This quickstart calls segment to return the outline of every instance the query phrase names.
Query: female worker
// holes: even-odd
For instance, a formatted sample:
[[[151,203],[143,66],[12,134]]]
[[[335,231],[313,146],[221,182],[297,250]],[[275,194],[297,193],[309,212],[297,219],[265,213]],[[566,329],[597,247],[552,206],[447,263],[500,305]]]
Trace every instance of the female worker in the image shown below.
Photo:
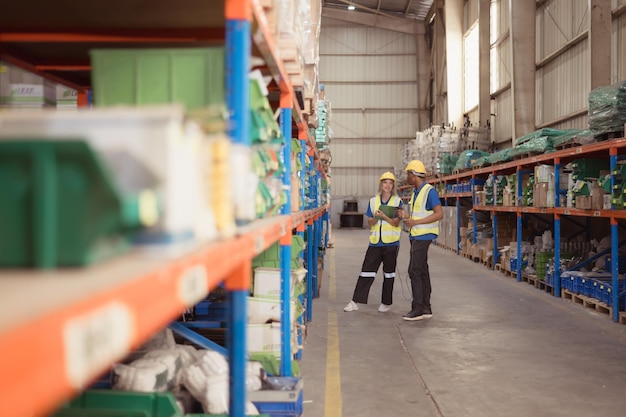
[[[382,291],[382,299],[378,311],[383,313],[389,311],[392,304],[392,298],[401,229],[398,211],[402,206],[402,201],[396,194],[395,189],[396,179],[392,172],[384,172],[379,179],[379,193],[370,200],[366,214],[370,230],[369,244],[357,282],[352,299],[343,310],[349,312],[359,310],[358,303],[367,304],[370,289],[373,283],[380,265],[382,262],[384,277]]]

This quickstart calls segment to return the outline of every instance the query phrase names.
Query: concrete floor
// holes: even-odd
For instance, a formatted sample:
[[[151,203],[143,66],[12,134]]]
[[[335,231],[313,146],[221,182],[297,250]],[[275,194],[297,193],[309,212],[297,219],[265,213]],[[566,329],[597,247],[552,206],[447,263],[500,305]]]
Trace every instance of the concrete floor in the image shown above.
[[[406,234],[402,238],[392,311],[379,314],[382,279],[380,271],[371,290],[369,303],[355,312],[343,312],[343,307],[350,301],[367,245],[368,230],[333,229],[334,248],[327,248],[321,294],[313,303],[313,321],[308,324],[301,366],[304,383],[304,417],[389,417],[393,416],[444,417],[527,417],[585,416],[626,417],[626,326],[614,323],[607,316],[542,291],[433,245],[429,252],[432,287],[433,318],[415,322],[402,321],[401,316],[410,309],[410,289],[407,276],[409,246]]]

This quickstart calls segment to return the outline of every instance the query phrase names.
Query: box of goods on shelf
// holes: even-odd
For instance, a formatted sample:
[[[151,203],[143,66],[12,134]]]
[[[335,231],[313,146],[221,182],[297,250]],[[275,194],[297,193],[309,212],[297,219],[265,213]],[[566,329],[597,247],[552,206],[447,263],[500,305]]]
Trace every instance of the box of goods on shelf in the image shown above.
[[[56,106],[57,110],[74,110],[78,108],[78,94],[76,90],[59,85],[57,85],[56,90]]]
[[[222,133],[224,120],[208,123],[213,126],[222,125],[213,133],[207,133],[204,126],[189,118],[180,104],[154,107],[132,107],[94,108],[77,112],[0,112],[0,145],[21,153],[22,157],[8,158],[6,152],[1,152],[4,177],[0,181],[5,183],[4,190],[14,189],[13,198],[1,200],[5,211],[13,215],[1,217],[9,222],[3,230],[14,230],[13,237],[4,232],[0,238],[4,244],[12,246],[11,253],[18,250],[14,242],[22,242],[21,251],[32,247],[27,231],[35,225],[52,228],[57,252],[61,255],[66,244],[70,253],[82,254],[80,259],[56,259],[59,265],[83,264],[102,257],[96,254],[108,247],[107,253],[119,252],[120,243],[167,243],[197,239],[204,240],[216,238],[218,231],[228,234],[233,224],[232,207],[222,208],[223,201],[230,202],[226,190],[218,188],[228,183],[228,176],[213,178],[217,163],[214,150],[217,143],[227,146],[229,142]],[[42,170],[25,171],[15,165],[34,158]],[[30,199],[41,202],[37,207],[48,207],[40,214],[21,204]],[[19,265],[31,264],[29,256],[21,254]],[[30,187],[17,187],[29,183]]]
[[[210,48],[166,48],[144,49],[99,49],[91,50],[92,80],[94,104],[98,106],[125,105],[143,105],[181,102],[189,109],[196,109],[212,105],[223,105],[225,101],[225,51],[223,47],[214,47]]]
[[[56,83],[43,78],[37,75],[2,61],[0,61],[0,108],[19,109],[48,108],[53,108],[56,103]]]
[[[565,167],[566,176],[561,175],[560,180],[561,184],[566,182],[567,186],[565,201],[565,206],[581,209],[589,209],[600,210],[605,208],[610,209],[611,197],[604,197],[610,193],[610,180],[609,159],[600,159],[584,158],[573,161]],[[563,190],[563,184],[559,187]]]
[[[320,1],[309,2],[292,0],[275,0],[273,10],[274,18],[277,24],[276,30],[277,34],[278,53],[294,86],[304,89],[307,80],[304,71],[304,65],[317,64],[318,56],[319,28],[320,24]]]
[[[457,211],[456,207],[443,207],[444,218],[440,222],[439,229],[440,227],[439,235],[437,239],[437,243],[450,249],[457,250]],[[459,210],[461,221],[466,218],[467,209],[461,206]],[[461,236],[461,241],[463,241],[463,236]]]
[[[225,100],[225,49],[221,47],[205,47],[201,48],[105,49],[91,50],[92,80],[94,102],[96,106],[137,105],[147,105],[177,102],[183,104],[188,112],[194,112],[200,119],[205,119],[204,111],[207,107],[224,106]],[[249,150],[221,143],[216,143],[214,155],[221,160],[225,158],[244,163],[233,163],[217,164],[215,160],[212,178],[227,176],[232,180],[221,181],[217,186],[224,192],[230,192],[231,184],[238,179],[247,177],[242,171],[239,176],[231,176],[230,166],[249,166]],[[234,229],[229,217],[230,208],[226,207],[218,210],[217,217],[224,233],[231,234]],[[238,217],[253,217],[253,207],[248,209],[245,215],[241,213],[253,198],[248,198],[245,204],[236,199],[234,204]],[[216,205],[221,206],[233,200],[226,198]],[[211,124],[209,120],[203,127]]]
[[[301,141],[296,138],[292,138],[291,170],[292,175],[291,180],[291,211],[296,212],[300,211],[301,200],[300,197],[300,191],[303,186],[300,176],[303,167],[300,158],[300,154],[302,151]]]
[[[255,268],[259,267],[280,268],[280,244],[277,242],[270,246],[263,252],[255,257],[252,261],[252,267]],[[300,254],[306,246],[304,239],[299,235],[292,235],[291,254],[291,268],[297,270],[302,268],[302,260],[299,258]]]
[[[252,295],[248,300],[249,314],[248,334],[250,340],[254,340],[248,347],[250,353],[268,353],[280,358],[280,325],[275,322],[280,320],[281,273],[280,266],[280,245],[276,243],[254,259],[252,264],[254,269]],[[306,244],[301,236],[295,234],[292,238],[291,285],[291,325],[292,351],[295,353],[298,330],[296,319],[302,314],[303,310],[299,297],[305,290],[305,279],[307,270],[302,267],[299,255],[304,249]]]
[[[247,354],[254,355],[268,354],[280,360],[282,343],[281,334],[281,322],[271,322],[262,324],[247,324],[246,330],[247,338]],[[290,329],[291,350],[294,354],[298,352],[297,333],[297,328],[295,324]]]
[[[626,209],[626,164],[621,163],[616,165],[612,173],[614,180],[614,186],[612,190],[610,190],[610,201],[613,205],[615,209]]]
[[[274,299],[279,299],[281,295],[281,273],[279,268],[257,267],[254,271],[252,290],[252,296],[257,298]],[[291,269],[291,280],[290,284],[291,292],[291,297],[297,297],[304,293],[304,280],[306,276],[307,270],[303,268]]]
[[[555,179],[554,166],[548,165],[538,165],[534,167],[533,202],[534,207],[555,207],[555,190],[554,192]]]
[[[267,298],[256,296],[248,297],[247,307],[248,311],[248,325],[257,325],[277,322],[281,322],[281,313],[282,303],[280,299],[272,298]],[[297,295],[290,298],[290,329],[295,332],[295,325],[298,318],[303,314],[303,307]],[[252,351],[256,351],[255,349],[251,349]]]
[[[288,203],[282,180],[284,169],[281,155],[284,138],[272,110],[267,97],[268,91],[260,71],[256,70],[250,74],[250,109],[251,115],[250,134],[252,142],[251,154],[254,177],[250,179],[256,189],[255,208],[256,217],[261,218],[277,214],[283,205]]]
[[[318,147],[322,147],[330,143],[329,130],[330,106],[330,102],[326,100],[318,100],[317,104],[317,108],[318,126],[315,130],[315,134],[316,142]]]

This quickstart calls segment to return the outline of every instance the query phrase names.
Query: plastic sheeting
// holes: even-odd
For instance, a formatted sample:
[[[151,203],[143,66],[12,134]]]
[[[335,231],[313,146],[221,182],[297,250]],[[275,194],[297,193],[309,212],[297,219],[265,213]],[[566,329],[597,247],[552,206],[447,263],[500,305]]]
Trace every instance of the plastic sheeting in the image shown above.
[[[469,149],[471,150],[465,150],[461,152],[458,159],[454,169],[459,170],[470,168],[474,165],[471,165],[478,159],[490,154],[484,151],[479,150],[475,150]]]
[[[626,123],[626,81],[622,81],[612,85],[599,87],[593,90],[589,94],[588,120],[590,130],[597,134],[624,130],[624,123]]]

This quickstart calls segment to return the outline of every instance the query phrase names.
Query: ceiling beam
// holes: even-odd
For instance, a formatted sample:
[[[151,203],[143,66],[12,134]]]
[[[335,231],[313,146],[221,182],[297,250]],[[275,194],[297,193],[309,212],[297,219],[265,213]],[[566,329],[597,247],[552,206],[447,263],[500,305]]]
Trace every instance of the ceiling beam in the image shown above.
[[[408,13],[408,11],[409,11],[412,4],[413,0],[408,0],[407,3],[407,5],[405,9],[404,13],[405,17]]]
[[[338,0],[339,2],[356,7],[356,9],[365,10],[376,14],[379,15],[388,17],[392,19],[397,19],[402,20],[405,18],[403,17],[392,14],[385,12],[381,12],[378,10],[371,8],[365,6],[357,3],[355,3],[350,0]]]
[[[322,9],[322,17],[324,17],[346,22],[398,32],[408,34],[416,34],[416,24],[420,22],[413,19],[392,19],[382,15],[378,15],[370,13],[366,13],[355,11],[341,10],[326,7]]]

